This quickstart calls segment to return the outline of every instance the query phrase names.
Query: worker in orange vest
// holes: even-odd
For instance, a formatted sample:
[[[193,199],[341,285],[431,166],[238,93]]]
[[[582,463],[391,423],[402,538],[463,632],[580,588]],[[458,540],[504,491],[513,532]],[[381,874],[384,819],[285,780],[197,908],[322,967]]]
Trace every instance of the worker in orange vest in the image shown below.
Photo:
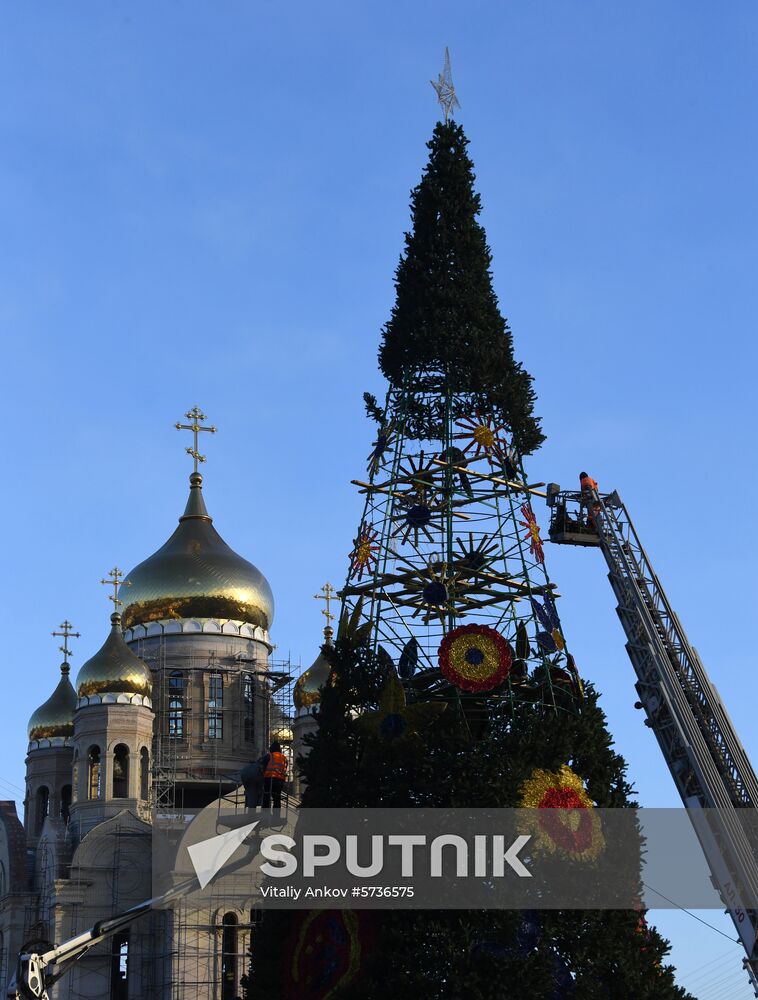
[[[280,810],[283,786],[287,779],[288,769],[288,764],[286,756],[282,752],[281,744],[277,741],[273,741],[270,746],[269,751],[264,760],[264,787],[262,805],[264,809],[269,808],[273,799],[273,807]]]
[[[580,487],[582,491],[598,490],[598,483],[586,472],[580,472],[579,476],[580,478]]]
[[[598,491],[599,488],[597,482],[585,471],[579,473],[581,491],[589,495],[593,491]],[[594,529],[595,525],[593,514],[599,512],[599,505],[595,503],[591,505],[587,501],[588,515],[588,525]]]

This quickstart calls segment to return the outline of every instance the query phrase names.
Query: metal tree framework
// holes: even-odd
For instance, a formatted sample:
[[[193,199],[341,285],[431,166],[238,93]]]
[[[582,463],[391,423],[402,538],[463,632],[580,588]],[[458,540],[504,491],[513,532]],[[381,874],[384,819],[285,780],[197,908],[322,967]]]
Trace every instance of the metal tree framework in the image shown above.
[[[509,429],[485,412],[473,409],[470,398],[445,391],[445,379],[421,376],[412,392],[391,389],[368,462],[367,480],[352,480],[366,498],[363,516],[354,540],[346,583],[342,591],[341,630],[350,621],[367,623],[373,652],[390,656],[401,677],[415,689],[416,697],[452,699],[465,706],[468,715],[477,708],[512,712],[519,702],[539,703],[553,709],[574,709],[581,696],[581,682],[563,636],[544,557],[543,542],[531,502],[543,484],[527,484],[520,455],[514,450]],[[434,424],[436,440],[416,440],[419,410],[440,415]]]

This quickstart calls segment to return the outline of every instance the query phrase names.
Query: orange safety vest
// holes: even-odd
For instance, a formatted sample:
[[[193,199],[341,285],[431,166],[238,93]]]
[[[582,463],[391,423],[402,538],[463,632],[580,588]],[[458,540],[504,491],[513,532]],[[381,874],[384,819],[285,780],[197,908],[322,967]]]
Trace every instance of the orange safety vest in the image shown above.
[[[580,486],[582,491],[598,490],[598,484],[592,477],[588,476],[580,479]]]
[[[269,753],[264,773],[264,779],[275,779],[285,781],[287,777],[288,764],[286,756],[280,752],[276,751]]]

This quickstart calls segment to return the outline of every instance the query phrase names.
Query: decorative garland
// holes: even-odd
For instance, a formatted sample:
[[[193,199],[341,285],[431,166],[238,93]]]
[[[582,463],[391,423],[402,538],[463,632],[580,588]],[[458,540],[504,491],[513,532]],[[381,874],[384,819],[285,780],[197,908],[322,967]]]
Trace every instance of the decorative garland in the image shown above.
[[[583,861],[594,861],[605,847],[600,818],[591,799],[585,789],[582,779],[565,764],[556,773],[537,768],[520,789],[520,804],[522,808],[539,810],[536,828],[528,821],[529,830],[534,836],[534,847],[550,853],[558,852],[574,860]]]
[[[377,539],[379,535],[373,527],[364,523],[360,526],[358,534],[354,540],[353,548],[350,554],[350,577],[357,576],[358,580],[362,580],[364,572],[370,576],[377,561],[379,546]]]
[[[471,624],[458,627],[445,636],[439,648],[439,664],[442,675],[453,684],[463,690],[473,692],[489,691],[505,681],[509,674],[513,658],[512,650],[509,644],[497,631],[485,625]]]
[[[292,1000],[329,1000],[357,978],[364,958],[365,935],[361,915],[353,911],[313,910],[298,916],[295,935],[286,969],[285,994]]]
[[[562,634],[560,622],[555,604],[551,594],[546,591],[543,596],[543,606],[534,597],[530,597],[531,606],[536,617],[545,630],[536,634],[536,640],[539,646],[547,653],[551,653],[563,650],[565,646],[565,641]]]
[[[472,454],[473,459],[477,459],[483,455],[490,457],[494,456],[502,461],[507,447],[503,425],[496,422],[491,416],[482,414],[477,410],[473,417],[464,417],[456,421],[456,427],[461,430],[452,437],[467,442],[463,448],[464,455]]]
[[[528,529],[523,538],[530,540],[530,550],[535,559],[538,564],[544,563],[544,552],[543,543],[540,534],[540,529],[533,511],[528,502],[521,506],[520,510],[524,518],[519,523]]]

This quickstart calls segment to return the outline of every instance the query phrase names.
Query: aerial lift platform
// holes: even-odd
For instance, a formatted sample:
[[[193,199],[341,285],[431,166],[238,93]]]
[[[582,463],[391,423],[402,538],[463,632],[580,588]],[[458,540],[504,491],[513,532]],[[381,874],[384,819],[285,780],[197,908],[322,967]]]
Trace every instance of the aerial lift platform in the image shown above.
[[[758,862],[754,845],[736,811],[758,806],[758,780],[717,691],[669,602],[618,492],[603,494],[591,489],[579,492],[561,491],[557,484],[547,485],[547,503],[551,512],[549,536],[554,543],[600,548],[608,566],[608,576],[618,604],[617,611],[627,639],[626,648],[637,676],[638,708],[643,709],[695,829],[711,872],[713,883],[733,921],[746,954],[743,963],[758,998],[758,912],[746,902],[758,900]]]

